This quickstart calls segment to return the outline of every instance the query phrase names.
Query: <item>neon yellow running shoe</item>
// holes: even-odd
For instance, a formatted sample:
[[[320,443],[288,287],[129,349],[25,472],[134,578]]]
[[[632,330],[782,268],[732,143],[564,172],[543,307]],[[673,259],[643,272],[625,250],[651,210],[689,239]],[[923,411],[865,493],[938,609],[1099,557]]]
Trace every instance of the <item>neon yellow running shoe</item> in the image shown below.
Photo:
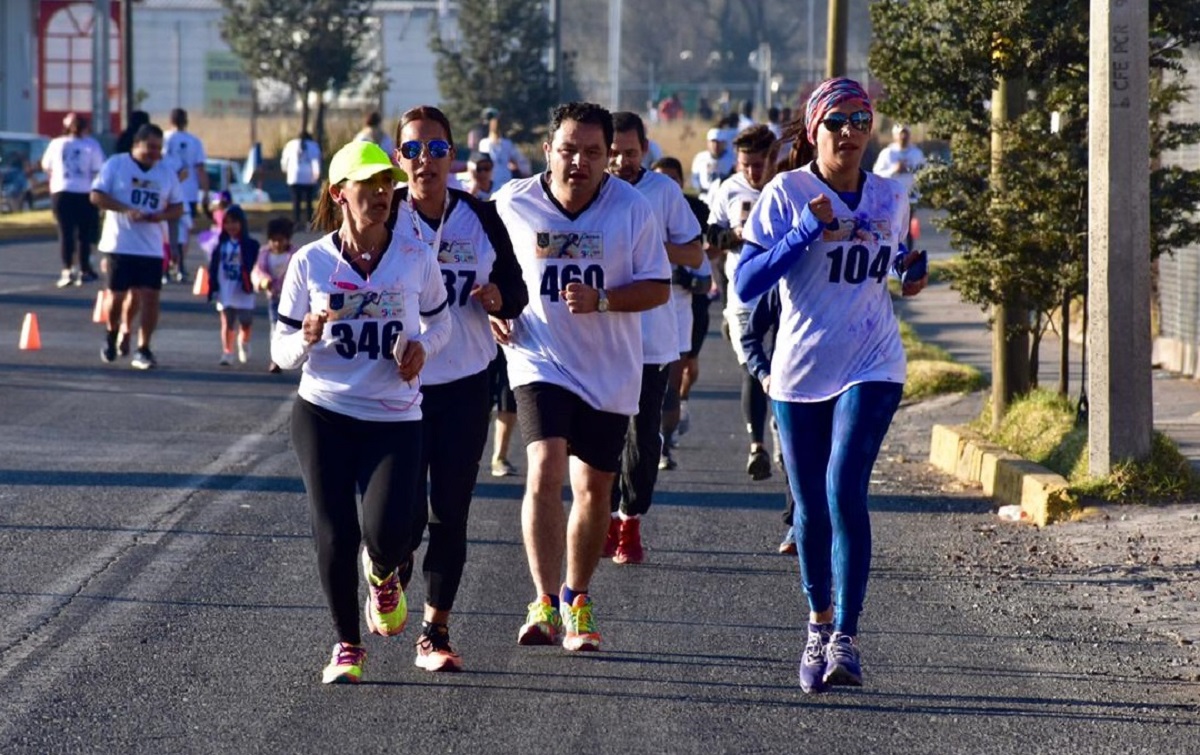
[[[574,599],[573,603],[563,610],[563,623],[565,630],[565,636],[562,647],[569,651],[600,651],[601,637],[595,625],[592,610],[592,602],[589,596],[585,594],[578,594]]]
[[[549,595],[542,595],[539,599],[529,604],[526,622],[519,630],[517,640],[519,645],[550,645],[557,644],[558,638],[562,631],[563,625],[559,610],[553,606]]]
[[[406,597],[395,570],[386,578],[380,579],[374,575],[372,561],[365,547],[362,552],[363,571],[367,581],[369,597],[365,607],[366,622],[370,632],[383,636],[395,636],[403,631],[407,618],[407,606]]]
[[[340,642],[334,646],[331,661],[323,670],[322,683],[329,684],[360,683],[365,663],[366,651],[363,646]]]

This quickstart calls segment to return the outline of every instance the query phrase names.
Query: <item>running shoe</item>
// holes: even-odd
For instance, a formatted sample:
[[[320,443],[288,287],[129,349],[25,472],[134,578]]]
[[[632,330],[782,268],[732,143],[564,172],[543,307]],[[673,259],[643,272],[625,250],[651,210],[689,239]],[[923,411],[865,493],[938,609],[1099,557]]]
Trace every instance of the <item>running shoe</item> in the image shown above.
[[[826,650],[826,669],[823,679],[826,684],[831,685],[854,686],[862,686],[861,656],[853,636],[837,632],[830,637]]]
[[[676,429],[676,434],[680,436],[686,435],[690,428],[690,415],[687,401],[681,401],[680,406],[680,414],[678,423]]]
[[[514,465],[510,463],[507,459],[496,459],[491,462],[491,475],[494,477],[502,477],[515,476],[518,472]]]
[[[120,333],[120,336],[118,342],[117,351],[120,356],[124,357],[129,355],[131,351],[131,334],[127,332]]]
[[[771,463],[768,454],[761,446],[750,451],[746,469],[747,472],[753,480],[758,481],[764,480],[771,477]]]
[[[796,555],[798,551],[794,528],[789,527],[785,536],[779,545],[778,550],[779,554],[792,555]]]
[[[677,468],[677,463],[671,455],[665,445],[663,451],[660,457],[658,468],[663,471],[673,470]]]
[[[641,564],[644,559],[644,551],[640,535],[640,518],[636,517],[621,519],[619,526],[619,537],[613,561],[618,564]]]
[[[64,288],[73,284],[74,280],[74,275],[72,271],[68,269],[64,269],[60,275],[60,277],[56,283],[56,288]]]
[[[364,646],[341,642],[334,646],[331,661],[323,670],[322,679],[323,684],[334,684],[357,683],[361,681],[366,655]]]
[[[611,558],[616,556],[621,527],[621,521],[619,516],[611,516],[610,521],[602,554],[603,558]]]
[[[272,361],[269,364],[267,368],[267,372],[271,374],[278,374],[281,372],[281,368],[277,364]]]
[[[147,370],[152,369],[157,366],[156,360],[149,348],[143,347],[138,349],[131,362],[131,366],[135,369],[142,370]]]
[[[81,273],[77,285],[81,285],[83,283],[88,283],[97,281],[99,277],[95,271],[91,270],[86,270]]]
[[[829,644],[832,630],[832,624],[818,624],[810,622],[808,626],[808,638],[799,664],[799,679],[802,690],[807,693],[814,693],[826,691],[827,648]]]
[[[117,359],[117,351],[114,345],[107,341],[105,345],[102,349],[101,354],[102,361],[106,363],[111,363]]]
[[[571,605],[567,606],[562,613],[565,636],[563,642],[564,649],[570,651],[600,651],[601,637],[594,623],[591,598],[586,594],[578,594]]]
[[[374,574],[372,561],[365,547],[362,551],[362,568],[367,581],[369,597],[365,607],[366,622],[370,632],[383,636],[394,636],[401,633],[406,623],[407,615],[407,607],[406,598],[395,569],[386,577],[381,579]]]
[[[247,363],[251,355],[251,344],[249,343],[239,341],[237,346],[238,350],[238,361],[243,364]]]
[[[223,351],[219,360],[218,363],[221,366],[228,366],[232,365],[233,357],[231,353]]]
[[[563,622],[559,610],[552,605],[550,596],[544,595],[537,600],[529,604],[526,622],[519,630],[517,641],[519,645],[550,645],[557,644],[559,636],[563,629]]]
[[[444,625],[427,625],[423,630],[416,643],[416,651],[415,666],[431,672],[457,672],[463,669],[461,657],[454,652],[450,644],[448,628]]]

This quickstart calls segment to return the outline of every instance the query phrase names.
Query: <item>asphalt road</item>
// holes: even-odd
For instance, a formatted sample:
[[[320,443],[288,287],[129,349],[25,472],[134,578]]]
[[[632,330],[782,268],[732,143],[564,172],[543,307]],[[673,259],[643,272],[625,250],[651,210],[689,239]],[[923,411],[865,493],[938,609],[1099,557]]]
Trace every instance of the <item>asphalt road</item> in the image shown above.
[[[901,409],[873,478],[874,572],[862,626],[866,687],[810,697],[798,689],[796,667],[805,615],[794,560],[774,553],[782,532],[780,478],[753,484],[745,474],[736,367],[714,324],[677,470],[662,475],[656,503],[644,526],[648,563],[634,568],[602,564],[593,587],[605,651],[583,655],[515,646],[515,633],[532,596],[519,531],[520,479],[480,478],[472,515],[469,563],[451,629],[467,673],[437,677],[412,666],[414,629],[395,639],[370,638],[366,684],[327,688],[318,679],[334,639],[315,573],[304,495],[286,429],[296,376],[266,374],[266,316],[257,323],[252,365],[218,368],[217,315],[181,285],[168,288],[155,349],[161,368],[147,373],[100,363],[101,329],[90,322],[96,287],[55,290],[55,247],[42,243],[0,245],[0,752],[533,752],[552,749],[579,752],[1063,753],[1196,752],[1200,734],[1200,689],[1176,671],[1194,660],[1189,650],[1103,617],[1075,595],[1074,585],[1024,565],[1024,553],[1054,547],[1031,531],[996,521],[987,501],[934,473],[923,462],[933,421],[962,421],[978,412],[979,396],[938,400]],[[25,312],[39,316],[42,350],[18,351],[18,332]],[[409,605],[420,606],[424,587],[415,580]]]

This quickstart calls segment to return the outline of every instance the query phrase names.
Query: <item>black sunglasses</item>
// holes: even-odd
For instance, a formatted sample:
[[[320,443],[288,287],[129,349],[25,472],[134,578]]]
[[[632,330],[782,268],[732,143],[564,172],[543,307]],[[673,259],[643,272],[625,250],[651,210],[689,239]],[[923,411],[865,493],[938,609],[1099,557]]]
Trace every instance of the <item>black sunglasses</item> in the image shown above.
[[[429,156],[435,159],[440,159],[445,157],[449,154],[451,146],[447,141],[439,139],[435,139],[424,143],[418,140],[406,141],[400,145],[400,154],[405,158],[411,160],[415,159],[421,154],[423,147],[428,146]]]
[[[844,113],[830,113],[822,120],[822,124],[830,131],[836,133],[844,129],[848,123],[854,129],[864,133],[870,130],[872,119],[871,113],[865,110],[861,110],[848,115]]]

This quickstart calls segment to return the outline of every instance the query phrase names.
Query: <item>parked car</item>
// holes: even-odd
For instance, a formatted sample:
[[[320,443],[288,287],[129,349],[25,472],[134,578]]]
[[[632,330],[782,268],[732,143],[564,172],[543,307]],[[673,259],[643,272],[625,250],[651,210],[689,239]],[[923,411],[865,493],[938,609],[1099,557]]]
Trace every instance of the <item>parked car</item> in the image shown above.
[[[14,212],[27,209],[49,208],[50,204],[49,177],[40,165],[42,157],[50,141],[49,137],[32,133],[0,132],[0,212]]]
[[[225,159],[210,158],[206,160],[205,165],[209,180],[209,189],[211,193],[217,193],[223,191],[229,192],[235,204],[244,205],[263,204],[270,203],[271,199],[267,192],[253,185],[242,182],[243,163],[237,161]]]

